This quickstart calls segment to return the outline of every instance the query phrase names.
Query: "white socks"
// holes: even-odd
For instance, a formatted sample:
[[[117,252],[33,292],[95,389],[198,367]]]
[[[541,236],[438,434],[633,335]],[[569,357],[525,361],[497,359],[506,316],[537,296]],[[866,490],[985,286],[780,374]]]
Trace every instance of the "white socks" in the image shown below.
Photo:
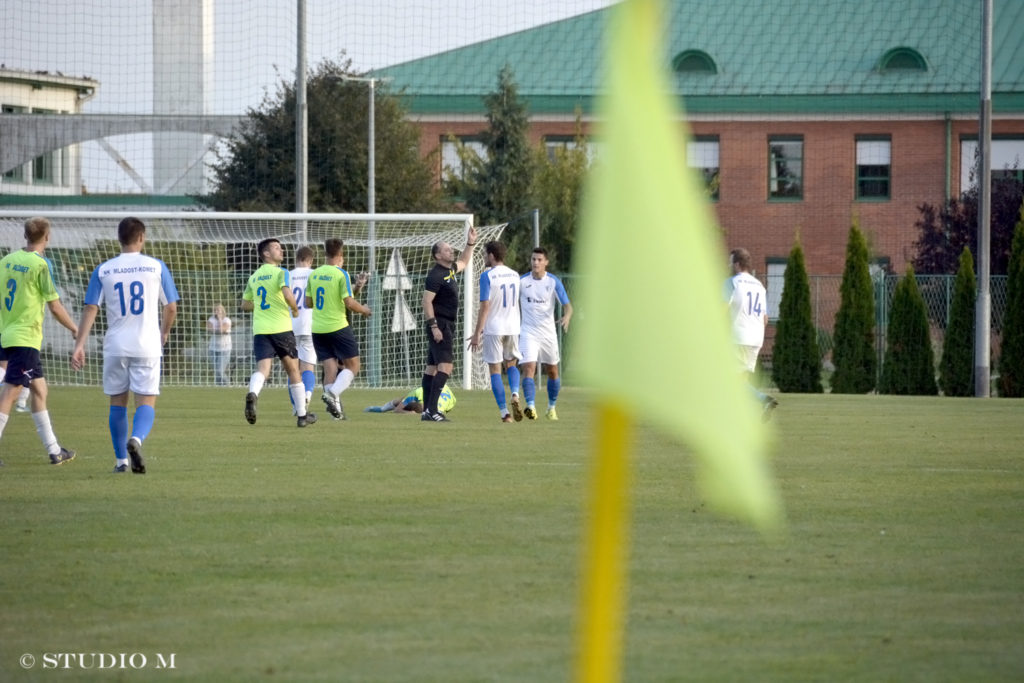
[[[32,417],[35,424],[37,433],[44,446],[49,454],[60,453],[60,447],[57,439],[52,429],[48,411],[42,411],[37,413],[33,413]]]
[[[260,372],[256,371],[251,376],[248,389],[250,393],[259,394],[263,387],[266,379]]]
[[[328,387],[329,391],[336,397],[346,390],[350,385],[354,378],[354,373],[346,368],[341,371],[333,384]]]

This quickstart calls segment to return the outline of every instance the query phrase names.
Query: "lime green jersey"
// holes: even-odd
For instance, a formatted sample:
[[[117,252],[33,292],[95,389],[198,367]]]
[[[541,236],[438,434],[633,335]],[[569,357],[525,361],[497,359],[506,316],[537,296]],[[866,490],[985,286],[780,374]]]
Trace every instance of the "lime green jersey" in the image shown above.
[[[254,305],[253,318],[253,334],[274,334],[292,331],[292,323],[291,310],[284,297],[282,289],[289,286],[288,272],[278,266],[265,263],[250,276],[243,294],[243,300],[252,301]]]
[[[2,280],[2,303],[0,307],[0,343],[4,348],[21,347],[41,348],[44,304],[59,299],[53,280],[49,261],[36,252],[22,250],[12,252],[0,261],[0,276]]]
[[[449,412],[455,407],[456,399],[448,384],[445,384],[439,397],[438,402],[438,409],[445,413]],[[404,397],[402,401],[402,405],[407,405],[414,401],[423,403],[423,392],[422,387],[417,387]]]
[[[347,311],[345,299],[353,296],[350,279],[346,270],[333,265],[322,265],[310,274],[307,286],[307,296],[313,300],[311,332],[316,333],[330,333],[348,327]]]

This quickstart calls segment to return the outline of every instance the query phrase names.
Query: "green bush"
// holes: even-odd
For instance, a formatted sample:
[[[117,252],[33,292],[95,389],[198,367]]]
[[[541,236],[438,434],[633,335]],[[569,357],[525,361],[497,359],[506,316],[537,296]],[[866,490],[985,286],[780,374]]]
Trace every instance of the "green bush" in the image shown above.
[[[841,286],[841,300],[835,323],[833,362],[835,369],[831,380],[832,392],[852,394],[870,392],[875,388],[877,376],[877,359],[874,343],[874,292],[870,273],[867,243],[855,219],[851,226],[847,245],[845,266]]]
[[[962,252],[954,285],[949,321],[946,329],[940,366],[940,386],[945,396],[974,396],[973,379],[973,346],[976,288],[976,282],[971,251],[965,247]]]
[[[894,293],[887,336],[886,351],[880,385],[881,393],[904,395],[937,395],[938,389],[935,378],[934,355],[932,350],[926,308],[912,266],[908,266],[906,274],[898,283]]]
[[[798,242],[793,248],[788,258],[772,356],[772,379],[781,392],[819,393],[823,391],[821,380],[821,357],[818,341],[818,335],[812,320],[809,282],[802,250]]]
[[[1022,204],[1013,236],[1008,271],[1006,314],[1004,318],[1000,362],[999,394],[1005,397],[1024,397],[1024,204]]]

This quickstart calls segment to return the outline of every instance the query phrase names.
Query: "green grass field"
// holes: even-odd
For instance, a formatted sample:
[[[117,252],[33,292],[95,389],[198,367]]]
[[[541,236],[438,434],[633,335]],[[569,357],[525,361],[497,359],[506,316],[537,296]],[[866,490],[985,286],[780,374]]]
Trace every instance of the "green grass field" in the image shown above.
[[[586,393],[567,388],[559,403],[560,421],[501,425],[489,392],[460,392],[453,425],[421,424],[417,417],[360,413],[398,392],[355,390],[344,395],[350,420],[295,429],[282,388],[263,392],[257,426],[242,419],[244,389],[165,390],[146,450],[148,475],[113,475],[105,399],[98,389],[53,388],[50,403],[56,433],[79,457],[61,468],[47,465],[29,416],[13,415],[1,443],[0,680],[303,681],[563,681],[571,679],[580,554],[592,421]],[[1024,401],[783,395],[776,416],[775,474],[788,511],[788,537],[767,544],[752,529],[707,513],[693,485],[689,453],[648,429],[638,429],[633,457],[632,550],[623,678],[634,681],[1019,681],[1024,677]],[[143,654],[144,669],[50,671],[57,653]],[[174,654],[174,669],[157,669],[159,658]],[[20,665],[25,653],[36,658],[31,670]]]

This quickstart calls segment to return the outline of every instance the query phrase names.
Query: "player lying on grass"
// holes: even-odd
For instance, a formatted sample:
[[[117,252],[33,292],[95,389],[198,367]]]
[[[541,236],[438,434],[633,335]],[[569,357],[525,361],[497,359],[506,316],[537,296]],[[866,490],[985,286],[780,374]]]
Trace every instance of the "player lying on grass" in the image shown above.
[[[382,413],[394,411],[398,414],[422,414],[423,406],[422,396],[423,392],[422,387],[418,387],[404,396],[394,398],[379,406],[372,406],[365,408],[364,412]],[[438,409],[444,413],[450,412],[456,404],[456,398],[446,383],[443,388],[438,401]]]

